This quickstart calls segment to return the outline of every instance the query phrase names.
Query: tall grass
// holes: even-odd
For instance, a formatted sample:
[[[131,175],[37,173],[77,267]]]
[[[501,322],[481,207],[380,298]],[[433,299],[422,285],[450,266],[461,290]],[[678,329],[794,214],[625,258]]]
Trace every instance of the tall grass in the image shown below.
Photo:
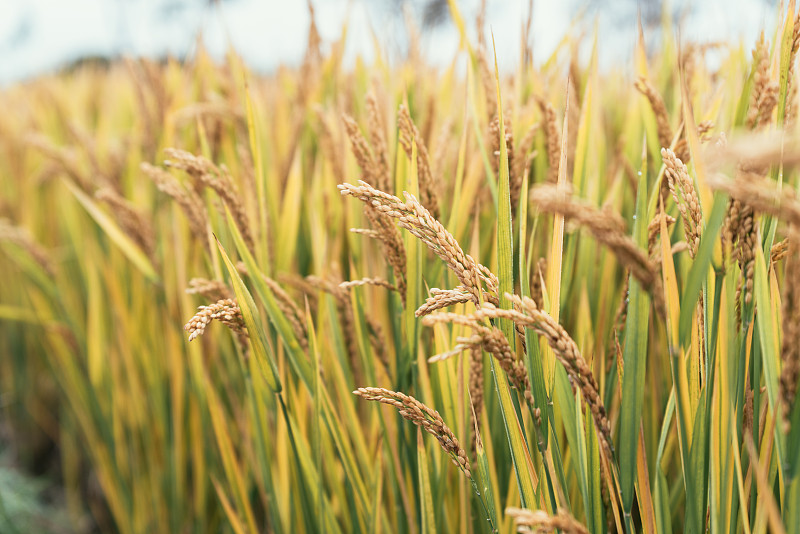
[[[748,54],[749,42],[718,45],[719,65],[709,67],[706,45],[676,42],[666,20],[654,55],[640,37],[632,69],[598,70],[596,38],[588,64],[578,62],[576,37],[569,37],[542,66],[533,66],[528,49],[513,76],[498,72],[492,48],[483,38],[472,42],[454,1],[450,9],[462,35],[462,50],[449,67],[434,70],[413,53],[406,62],[341,65],[345,34],[323,55],[313,21],[302,67],[256,77],[233,53],[219,66],[201,50],[191,62],[132,60],[105,68],[89,66],[8,88],[2,96],[0,171],[0,378],[3,416],[12,426],[16,453],[30,467],[57,453],[73,529],[126,532],[471,532],[556,529],[575,532],[800,532],[800,404],[796,400],[800,356],[800,276],[796,57],[800,28],[793,4],[781,13],[781,23]]]

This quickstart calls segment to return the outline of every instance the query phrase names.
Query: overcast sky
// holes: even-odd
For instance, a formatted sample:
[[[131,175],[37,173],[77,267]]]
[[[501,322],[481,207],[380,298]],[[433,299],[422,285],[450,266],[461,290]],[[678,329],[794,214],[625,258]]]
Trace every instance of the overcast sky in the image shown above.
[[[169,53],[184,58],[192,54],[196,37],[200,33],[213,56],[222,57],[228,38],[254,69],[267,72],[281,64],[298,64],[305,47],[309,19],[305,0],[230,0],[217,7],[209,7],[207,0],[0,0],[0,84],[6,85],[53,69],[87,55],[113,56],[122,54],[161,57]],[[324,41],[329,43],[338,38],[345,21],[349,24],[346,58],[349,62],[358,55],[371,59],[373,50],[370,28],[374,28],[383,47],[390,51],[399,51],[404,38],[403,21],[389,8],[395,1],[361,0],[314,0],[317,23]],[[745,39],[749,46],[765,26],[771,34],[778,8],[776,3],[762,0],[706,0],[702,2],[672,1],[688,14],[681,24],[682,39],[705,41]],[[628,8],[590,10],[584,16],[583,27],[591,29],[595,16],[599,16],[601,58],[607,64],[623,62],[630,56],[635,37],[636,3],[631,0],[623,2]],[[535,60],[541,61],[548,57],[581,8],[579,0],[534,0],[533,34]],[[517,59],[521,25],[527,14],[528,0],[489,1],[488,23],[494,32],[500,64],[514,65]],[[458,46],[458,37],[451,24],[447,24],[424,34],[423,51],[433,63],[444,63],[451,59]],[[459,1],[468,22],[472,26],[479,1]],[[616,6],[619,2],[606,0],[605,6]]]

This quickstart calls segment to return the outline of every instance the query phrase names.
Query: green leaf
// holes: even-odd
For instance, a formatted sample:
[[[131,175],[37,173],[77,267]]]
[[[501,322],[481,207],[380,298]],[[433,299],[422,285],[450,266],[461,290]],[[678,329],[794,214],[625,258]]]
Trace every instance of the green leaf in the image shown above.
[[[584,425],[582,405],[580,394],[577,390],[574,398],[574,412],[573,421],[575,429],[574,433],[576,437],[574,451],[575,458],[574,462],[578,472],[578,476],[579,486],[587,519],[587,527],[594,532],[594,512],[590,495],[590,489],[587,444],[587,437],[584,433]],[[591,420],[591,416],[587,419]]]
[[[498,525],[495,504],[495,497],[491,481],[488,458],[480,436],[478,428],[476,426],[476,454],[478,467],[477,472],[477,479],[473,478],[473,485],[478,498],[484,508],[485,513],[493,531],[495,531]]]
[[[719,232],[727,209],[728,199],[724,194],[716,194],[711,214],[701,237],[697,252],[685,283],[680,305],[679,334],[680,343],[685,348],[691,340],[691,332],[692,318],[697,307],[697,303],[703,286],[707,280],[708,270],[712,263],[713,248],[717,243]]]
[[[706,520],[707,498],[707,478],[708,466],[707,461],[709,437],[708,405],[709,401],[708,396],[709,388],[705,387],[700,398],[693,423],[692,440],[689,456],[689,465],[683,467],[692,473],[691,477],[687,479],[686,490],[687,512],[685,516],[685,532],[703,532]]]
[[[785,501],[787,504],[784,509],[784,522],[787,527],[788,534],[800,534],[800,477],[795,476],[792,480],[788,488],[787,496]]]
[[[148,258],[138,245],[127,235],[119,227],[96,203],[69,179],[63,178],[64,183],[73,195],[111,240],[148,280],[158,282],[159,278]]]
[[[548,441],[547,392],[542,361],[539,352],[539,342],[535,333],[530,329],[525,329],[526,350],[526,365],[528,372],[529,381],[534,400],[534,407],[538,410],[540,423],[537,429],[538,446],[541,452],[546,449]],[[530,296],[530,275],[525,252],[527,237],[527,211],[529,186],[528,175],[522,177],[523,181],[519,201],[517,223],[519,230],[519,262],[518,274],[522,296]],[[539,276],[538,269],[534,275]],[[536,304],[541,306],[542,302]]]
[[[629,276],[628,314],[625,327],[625,343],[623,355],[624,371],[622,382],[622,401],[620,410],[619,461],[623,509],[626,515],[631,514],[636,476],[636,463],[637,445],[644,395],[648,331],[650,304],[648,294],[634,277]],[[634,225],[634,241],[641,247],[646,246],[647,234],[646,205],[646,173],[642,172],[639,182],[636,209],[636,221]]]
[[[275,327],[281,339],[288,350],[289,361],[295,371],[309,389],[313,392],[313,370],[306,355],[295,336],[294,332],[285,315],[281,310],[272,292],[264,281],[263,274],[244,241],[230,212],[226,206],[226,213],[228,228],[233,238],[238,253],[247,268],[251,282],[263,304],[270,320]],[[242,281],[234,267],[234,273],[230,277]]]
[[[411,363],[415,361],[418,355],[420,328],[419,322],[415,314],[415,310],[422,301],[422,262],[423,258],[422,245],[419,239],[409,233],[405,233],[406,262],[407,267],[406,308],[404,313],[406,338],[408,353],[407,361]],[[404,173],[405,180],[405,189],[411,194],[419,198],[419,191],[417,157],[417,147],[416,142],[412,142],[412,155],[410,159],[410,167],[404,167],[408,171]],[[404,161],[403,150],[397,149],[398,158]]]
[[[422,434],[422,429],[418,427],[417,432],[418,475],[420,485],[419,492],[419,496],[422,524],[422,534],[436,534],[436,523],[434,511],[434,504],[431,489],[430,477],[428,459]]]
[[[602,479],[602,474],[599,444],[593,418],[588,416],[586,420],[585,433],[587,445],[587,455],[586,459],[588,476],[587,481],[589,499],[586,507],[587,525],[592,532],[598,532],[602,530],[603,522],[603,505],[601,493]]]
[[[780,342],[778,336],[779,329],[777,319],[778,314],[776,298],[771,298],[770,281],[763,252],[760,247],[755,247],[756,251],[755,258],[754,293],[757,308],[756,319],[756,326],[761,347],[761,356],[767,394],[772,415],[776,420],[780,420],[779,394],[778,385],[780,374]],[[780,430],[781,425],[775,424],[775,436],[779,462],[786,462],[786,434]],[[787,467],[781,463],[782,468]]]
[[[233,287],[249,336],[253,351],[253,355],[270,389],[275,392],[280,392],[282,388],[276,364],[268,349],[268,342],[259,311],[251,295],[223,247],[217,239],[218,247],[232,282]]]
[[[499,80],[499,74],[495,56],[495,74],[500,130],[500,152],[497,221],[497,249],[499,268],[500,307],[507,308],[511,305],[505,295],[514,291],[513,241],[508,162]],[[508,380],[505,374],[491,357],[492,370],[506,429],[523,506],[531,507],[535,506],[535,493],[533,483],[532,461],[523,433],[522,427],[513,404]],[[500,320],[499,326],[512,348],[515,347],[516,336],[513,323],[509,320]]]
[[[246,116],[249,146],[252,155],[257,189],[259,220],[260,234],[265,246],[257,247],[262,253],[261,261],[267,266],[271,265],[271,258],[269,258],[269,248],[267,244],[269,237],[267,233],[270,227],[269,220],[270,211],[267,205],[267,197],[263,158],[261,150],[261,143],[260,134],[255,116],[255,112],[248,82],[245,75],[244,81],[244,89]]]
[[[656,521],[659,533],[666,533],[673,532],[671,521],[671,510],[669,496],[669,488],[664,474],[660,466],[656,471],[655,489],[654,502],[656,514]]]
[[[294,417],[287,413],[286,419],[295,460],[299,479],[297,483],[302,486],[300,493],[304,500],[311,501],[302,503],[307,520],[311,520],[313,526],[321,531],[330,532],[342,532],[338,524],[325,495],[319,490],[323,484],[321,473],[315,465],[313,448],[318,447],[319,443],[309,444],[306,435],[301,429]],[[319,514],[314,517],[315,512]]]

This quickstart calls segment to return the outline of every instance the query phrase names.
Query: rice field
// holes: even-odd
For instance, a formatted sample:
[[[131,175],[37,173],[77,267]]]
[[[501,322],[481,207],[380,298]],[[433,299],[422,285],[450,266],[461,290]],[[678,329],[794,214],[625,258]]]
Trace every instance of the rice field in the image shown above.
[[[413,44],[405,61],[342,64],[346,35],[324,47],[312,20],[303,64],[267,75],[254,74],[233,51],[217,64],[202,49],[189,61],[130,59],[105,66],[89,64],[7,88],[0,97],[0,358],[0,455],[45,481],[50,497],[0,473],[0,532],[238,533],[271,532],[641,532],[800,533],[800,227],[797,51],[800,46],[800,18],[792,1],[756,43],[682,43],[668,17],[657,37],[640,32],[632,64],[600,70],[597,38],[568,34],[546,63],[534,64],[525,33],[520,62],[514,72],[499,71],[485,22],[450,3],[450,13],[462,36],[460,53],[444,69],[429,66]],[[580,62],[580,45],[592,52]]]

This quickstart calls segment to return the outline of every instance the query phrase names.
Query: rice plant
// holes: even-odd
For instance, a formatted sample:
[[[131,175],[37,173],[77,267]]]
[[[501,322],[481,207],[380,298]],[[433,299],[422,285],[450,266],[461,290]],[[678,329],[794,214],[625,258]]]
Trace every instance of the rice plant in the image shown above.
[[[463,43],[449,68],[431,68],[415,53],[400,63],[342,64],[346,33],[323,54],[313,16],[303,65],[267,76],[253,74],[232,50],[224,64],[215,64],[201,48],[190,62],[130,60],[104,67],[91,65],[4,89],[0,119],[0,381],[3,414],[21,462],[33,466],[55,456],[71,530],[110,532],[631,532],[800,532],[800,216],[796,65],[800,26],[794,3],[780,9],[780,23],[754,43],[717,43],[710,63],[711,45],[679,41],[668,18],[651,54],[641,31],[633,64],[601,71],[594,38],[588,63],[578,61],[578,37],[569,35],[543,65],[534,65],[526,42],[515,72],[500,72],[479,13],[475,40],[455,2],[449,4]]]

